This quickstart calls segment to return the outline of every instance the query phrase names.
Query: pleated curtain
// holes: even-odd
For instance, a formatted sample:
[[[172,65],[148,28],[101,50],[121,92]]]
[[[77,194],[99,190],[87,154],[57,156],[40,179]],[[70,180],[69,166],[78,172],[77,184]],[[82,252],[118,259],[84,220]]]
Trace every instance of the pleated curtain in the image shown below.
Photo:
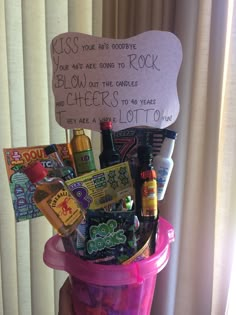
[[[58,125],[55,119],[54,107],[54,97],[52,91],[52,66],[50,54],[50,43],[54,36],[69,31],[79,32],[101,36],[102,2],[98,0],[75,1],[55,0],[46,1],[38,0],[31,1],[25,0],[0,0],[0,7],[0,97],[1,101],[0,130],[0,148],[4,148],[40,145],[52,143],[62,143],[66,141],[65,130]],[[50,315],[58,313],[58,292],[66,276],[63,272],[55,272],[43,263],[43,251],[45,242],[53,235],[53,230],[44,217],[15,224],[14,215],[2,152],[0,158],[0,194],[1,198],[0,213],[0,264],[1,268],[0,297],[0,314],[9,315]],[[99,150],[99,142],[95,141],[97,147]]]
[[[180,111],[177,121],[169,127],[178,132],[174,157],[175,166],[164,201],[160,203],[160,214],[166,218],[174,225],[176,236],[175,242],[172,246],[171,258],[166,268],[158,276],[151,315],[222,315],[226,313],[230,280],[235,284],[231,275],[232,264],[234,244],[236,239],[235,190],[236,181],[234,160],[236,155],[236,112],[235,99],[236,69],[235,65],[236,5],[234,0],[225,1],[215,0],[117,0],[105,0],[103,11],[103,35],[108,37],[125,38],[152,29],[174,32],[179,38],[183,48],[183,61],[178,79],[178,90],[180,101]],[[230,315],[236,313],[236,308],[232,309]]]

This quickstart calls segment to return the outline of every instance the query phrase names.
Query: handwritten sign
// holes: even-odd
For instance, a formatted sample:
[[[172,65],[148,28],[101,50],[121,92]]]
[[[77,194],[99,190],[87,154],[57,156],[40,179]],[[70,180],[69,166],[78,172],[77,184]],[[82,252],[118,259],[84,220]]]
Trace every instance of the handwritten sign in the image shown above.
[[[177,118],[179,111],[179,103],[176,84],[179,71],[182,60],[182,48],[179,40],[173,33],[158,31],[148,31],[127,39],[114,39],[102,38],[79,33],[66,33],[56,36],[51,43],[51,55],[53,67],[53,73],[52,86],[55,98],[55,113],[57,122],[66,129],[83,128],[100,131],[100,120],[107,119],[112,120],[114,131],[137,126],[148,126],[162,129],[172,124]]]

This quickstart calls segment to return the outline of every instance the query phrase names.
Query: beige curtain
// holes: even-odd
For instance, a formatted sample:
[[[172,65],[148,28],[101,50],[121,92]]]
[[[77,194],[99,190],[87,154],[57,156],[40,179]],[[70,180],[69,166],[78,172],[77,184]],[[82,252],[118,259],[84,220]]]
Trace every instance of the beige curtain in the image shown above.
[[[171,257],[167,266],[158,276],[152,311],[152,315],[221,315],[225,313],[231,267],[233,243],[235,242],[235,178],[234,157],[236,153],[236,130],[235,87],[236,77],[235,56],[236,16],[234,0],[54,0],[48,1],[36,0],[0,0],[0,96],[2,113],[0,117],[0,148],[64,142],[66,132],[55,122],[54,109],[54,99],[51,87],[51,62],[49,48],[52,37],[67,31],[77,31],[107,37],[123,38],[135,35],[146,30],[153,29],[172,31],[181,39],[184,57],[178,81],[178,87],[181,109],[177,122],[171,127],[179,132],[174,155],[175,166],[165,199],[160,205],[161,215],[169,220],[174,226],[177,238],[171,248]],[[13,211],[2,153],[0,159],[0,194],[1,198],[0,215],[0,315],[50,315],[58,313],[58,291],[66,276],[63,272],[53,271],[44,265],[42,258],[44,245],[47,239],[52,236],[53,231],[44,218],[16,224]],[[91,134],[96,158],[100,149],[98,134]],[[231,18],[232,24],[226,24]]]
[[[235,1],[187,0],[168,1],[164,0],[133,1],[120,0],[114,1],[106,0],[103,10],[103,34],[108,37],[125,38],[150,29],[172,31],[180,38],[183,48],[183,62],[178,81],[178,88],[181,107],[179,116],[172,128],[179,132],[174,155],[175,166],[165,200],[160,205],[161,214],[175,226],[176,239],[172,247],[171,258],[167,266],[158,276],[152,311],[152,315],[181,315],[185,314],[198,315],[221,315],[225,313],[226,308],[236,224],[235,211],[235,175],[234,158],[236,154],[236,136],[235,77],[236,73],[235,60],[235,19]]]

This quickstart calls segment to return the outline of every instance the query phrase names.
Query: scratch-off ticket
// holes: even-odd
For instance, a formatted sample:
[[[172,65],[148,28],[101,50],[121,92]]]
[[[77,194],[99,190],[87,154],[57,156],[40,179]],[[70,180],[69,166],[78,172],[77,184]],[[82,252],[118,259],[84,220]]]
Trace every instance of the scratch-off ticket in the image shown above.
[[[128,162],[124,162],[105,168],[101,170],[95,171],[89,173],[70,180],[66,181],[67,186],[80,203],[84,209],[89,209],[93,210],[102,208],[120,200],[125,197],[130,195],[133,196],[134,194],[133,184],[131,176]]]

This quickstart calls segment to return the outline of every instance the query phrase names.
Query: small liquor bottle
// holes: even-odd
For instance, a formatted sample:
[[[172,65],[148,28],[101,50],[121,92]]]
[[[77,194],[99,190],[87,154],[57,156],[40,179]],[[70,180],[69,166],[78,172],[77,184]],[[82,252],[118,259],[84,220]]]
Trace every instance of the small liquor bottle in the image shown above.
[[[157,187],[157,182],[156,178],[157,176],[153,166],[153,158],[152,147],[149,145],[143,145],[139,146],[137,151],[139,164],[137,171],[135,183],[135,192],[136,190],[135,199],[135,206],[137,215],[140,221],[156,219],[158,216],[158,210]]]
[[[165,195],[165,194],[168,184],[172,171],[174,164],[172,157],[173,152],[177,135],[178,134],[174,131],[166,129],[164,133],[165,137],[161,147],[160,154],[156,155],[153,161],[154,169],[155,169],[157,173],[158,191],[158,200],[163,200]]]
[[[101,153],[99,156],[100,163],[100,167],[103,168],[111,166],[116,164],[121,163],[121,158],[120,153],[116,150],[115,145],[113,139],[112,126],[112,122],[110,121],[103,121],[105,122],[101,122],[100,127],[101,125],[102,141],[102,146],[103,148]]]
[[[24,168],[24,172],[32,183],[37,187],[34,193],[34,201],[40,210],[51,224],[61,236],[67,236],[71,234],[76,228],[79,223],[84,219],[84,214],[76,200],[68,189],[63,180],[59,178],[54,177],[48,177],[48,172],[39,161]]]
[[[157,179],[156,172],[153,168],[153,170],[148,170],[142,171],[140,175],[142,182],[141,190],[142,206],[142,217],[143,219],[154,220],[157,218],[158,213],[158,209],[157,186]]]
[[[68,166],[66,166],[58,153],[58,150],[56,145],[54,144],[52,144],[44,148],[44,150],[50,161],[52,165],[52,169],[54,169],[49,173],[54,177],[59,177],[63,179],[65,181],[71,179],[75,177],[75,173],[72,167]]]
[[[90,139],[84,132],[84,129],[80,128],[81,129],[74,129],[73,132],[73,136],[70,143],[76,169],[77,176],[90,172],[96,169],[92,147]]]

